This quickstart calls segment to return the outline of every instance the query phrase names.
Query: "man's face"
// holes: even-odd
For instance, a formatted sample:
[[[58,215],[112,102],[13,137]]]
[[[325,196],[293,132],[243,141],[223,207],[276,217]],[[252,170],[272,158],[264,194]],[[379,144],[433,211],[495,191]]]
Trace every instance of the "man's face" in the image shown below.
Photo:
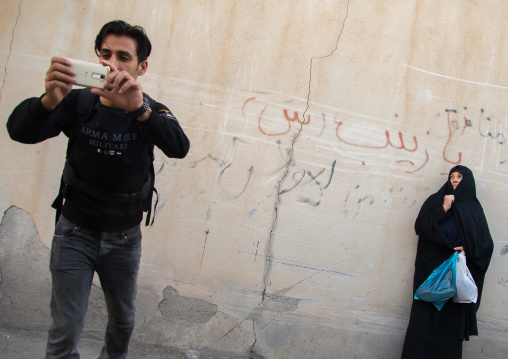
[[[118,36],[114,34],[107,35],[102,44],[99,54],[99,59],[100,61],[104,60],[110,63],[120,71],[126,71],[135,79],[146,72],[147,64],[146,60],[138,64],[138,58],[136,49],[137,45],[135,40],[126,36]]]

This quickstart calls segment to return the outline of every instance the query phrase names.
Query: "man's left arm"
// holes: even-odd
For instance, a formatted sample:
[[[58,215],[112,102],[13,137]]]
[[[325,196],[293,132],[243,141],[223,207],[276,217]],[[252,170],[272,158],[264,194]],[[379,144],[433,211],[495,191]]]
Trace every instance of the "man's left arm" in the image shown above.
[[[189,140],[180,126],[177,120],[170,110],[163,105],[151,100],[150,113],[147,118],[139,122],[147,134],[151,142],[161,149],[165,155],[171,158],[184,158],[188,153],[190,146]]]

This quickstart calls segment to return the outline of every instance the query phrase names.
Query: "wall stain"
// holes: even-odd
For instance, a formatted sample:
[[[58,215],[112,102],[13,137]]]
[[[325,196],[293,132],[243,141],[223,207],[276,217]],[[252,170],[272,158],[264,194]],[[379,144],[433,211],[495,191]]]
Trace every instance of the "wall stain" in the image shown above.
[[[270,294],[265,297],[265,301],[263,304],[263,309],[269,310],[277,313],[288,312],[292,312],[296,310],[298,306],[302,299],[290,297],[284,295]]]
[[[504,255],[508,254],[508,245],[506,246],[504,246],[501,251],[501,256],[506,256]]]
[[[217,314],[217,305],[205,301],[200,299],[185,297],[179,295],[178,291],[168,285],[163,292],[164,298],[160,303],[158,307],[161,314],[164,318],[173,319],[177,319],[198,324],[203,324],[207,322]]]

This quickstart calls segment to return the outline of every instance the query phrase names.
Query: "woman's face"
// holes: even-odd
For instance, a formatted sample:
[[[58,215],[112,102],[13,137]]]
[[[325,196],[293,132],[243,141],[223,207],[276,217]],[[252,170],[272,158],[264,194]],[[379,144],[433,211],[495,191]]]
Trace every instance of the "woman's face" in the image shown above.
[[[456,188],[461,181],[463,177],[457,170],[450,175],[450,180],[452,185],[455,190]]]

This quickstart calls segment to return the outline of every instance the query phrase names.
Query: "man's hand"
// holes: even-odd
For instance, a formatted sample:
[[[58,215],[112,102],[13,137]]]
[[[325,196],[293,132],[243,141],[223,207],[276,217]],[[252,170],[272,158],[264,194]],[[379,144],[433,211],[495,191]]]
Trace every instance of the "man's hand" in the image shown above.
[[[45,88],[46,92],[41,100],[43,107],[48,110],[53,110],[63,99],[63,98],[69,94],[75,81],[74,77],[76,73],[70,68],[71,64],[69,60],[61,57],[52,57],[50,67],[46,73],[45,82]]]
[[[446,213],[451,208],[452,204],[454,201],[454,195],[446,195],[444,198],[443,207]]]
[[[106,66],[110,66],[110,72],[104,81],[105,89],[92,88],[91,92],[102,97],[106,100],[104,104],[114,107],[121,108],[128,112],[132,112],[140,108],[143,103],[143,96],[141,84],[126,71],[120,71],[113,65],[109,62],[104,60],[100,62]]]

